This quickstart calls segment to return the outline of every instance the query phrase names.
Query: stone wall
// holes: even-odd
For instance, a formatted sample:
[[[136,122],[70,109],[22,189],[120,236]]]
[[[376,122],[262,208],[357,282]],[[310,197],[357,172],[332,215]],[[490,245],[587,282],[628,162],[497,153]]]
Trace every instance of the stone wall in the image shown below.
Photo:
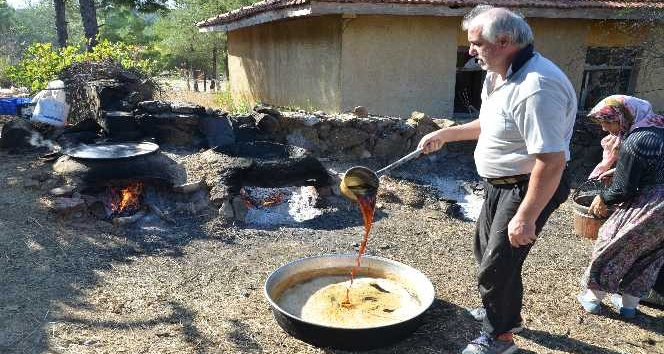
[[[237,138],[241,140],[271,140],[303,148],[316,157],[343,160],[349,160],[374,157],[383,158],[394,158],[408,153],[416,148],[419,141],[424,135],[440,128],[433,119],[421,113],[415,113],[408,119],[391,117],[371,116],[362,117],[352,113],[336,115],[328,115],[322,112],[308,113],[303,111],[295,112],[282,112],[266,107],[258,106],[251,115],[253,120],[246,116],[231,117]]]

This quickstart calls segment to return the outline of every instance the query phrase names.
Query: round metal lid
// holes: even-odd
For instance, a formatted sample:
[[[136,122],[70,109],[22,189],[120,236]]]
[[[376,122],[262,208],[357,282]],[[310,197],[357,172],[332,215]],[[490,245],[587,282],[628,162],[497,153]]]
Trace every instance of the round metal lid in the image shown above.
[[[129,158],[153,153],[159,149],[159,145],[149,142],[141,142],[139,143],[110,143],[89,145],[83,144],[71,149],[66,150],[64,153],[72,157],[82,159],[118,159]]]

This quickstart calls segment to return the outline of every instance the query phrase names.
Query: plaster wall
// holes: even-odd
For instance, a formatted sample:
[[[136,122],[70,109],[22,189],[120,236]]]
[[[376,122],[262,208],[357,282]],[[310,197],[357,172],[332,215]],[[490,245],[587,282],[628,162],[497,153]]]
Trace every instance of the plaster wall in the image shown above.
[[[568,19],[557,19],[529,18],[527,20],[533,30],[535,50],[539,52],[545,57],[554,62],[567,76],[578,94],[581,88],[583,76],[587,45],[586,40],[589,29],[589,25],[588,21]]]
[[[340,75],[341,31],[340,16],[324,16],[284,21],[273,22],[228,32],[228,50],[229,80],[233,98],[252,103],[262,101],[273,105],[337,111],[341,100],[339,79]]]
[[[646,48],[643,52],[643,58],[638,65],[637,79],[635,89],[635,95],[640,98],[647,100],[653,105],[653,109],[659,113],[664,113],[664,28],[657,27],[652,29],[648,36]]]
[[[424,16],[359,16],[355,18],[343,18],[341,54],[341,111],[349,110],[358,105],[366,106],[370,113],[406,117],[416,110],[435,116],[450,115],[453,110],[456,65],[457,29],[460,23],[460,18]]]

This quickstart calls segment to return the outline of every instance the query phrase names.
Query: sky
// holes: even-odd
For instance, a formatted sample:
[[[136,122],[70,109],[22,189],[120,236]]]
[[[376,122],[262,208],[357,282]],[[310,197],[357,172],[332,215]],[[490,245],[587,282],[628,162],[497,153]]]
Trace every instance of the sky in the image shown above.
[[[24,8],[32,1],[28,0],[7,0],[7,3],[14,8]]]

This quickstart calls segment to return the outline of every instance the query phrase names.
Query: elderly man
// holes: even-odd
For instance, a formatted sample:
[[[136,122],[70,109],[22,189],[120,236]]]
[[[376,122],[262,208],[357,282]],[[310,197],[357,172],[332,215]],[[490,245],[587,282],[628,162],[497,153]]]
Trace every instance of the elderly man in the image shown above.
[[[464,354],[512,353],[518,350],[511,334],[521,329],[521,314],[523,290],[521,271],[524,260],[549,216],[569,195],[569,187],[564,171],[570,156],[569,145],[575,120],[577,103],[575,91],[566,76],[556,65],[533,50],[533,32],[522,17],[506,9],[480,5],[472,10],[464,19],[463,28],[467,31],[470,44],[469,53],[487,73],[482,92],[482,103],[479,118],[469,123],[439,130],[423,137],[419,144],[426,154],[439,150],[446,142],[478,139],[474,156],[478,174],[484,179],[485,199],[476,227],[475,240],[475,256],[478,263],[478,281],[483,307],[471,311],[472,316],[483,322],[482,333],[463,350]]]

